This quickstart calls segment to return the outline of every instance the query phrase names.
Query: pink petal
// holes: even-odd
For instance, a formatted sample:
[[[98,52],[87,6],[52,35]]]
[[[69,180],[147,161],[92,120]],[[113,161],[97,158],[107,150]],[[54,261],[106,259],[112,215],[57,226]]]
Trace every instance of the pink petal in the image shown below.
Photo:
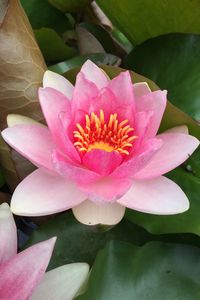
[[[116,178],[133,177],[135,173],[144,168],[149,162],[155,154],[161,148],[162,144],[162,140],[160,139],[155,138],[153,139],[146,140],[144,144],[143,142],[142,152],[133,154],[132,158],[128,160],[123,162],[111,175],[111,176]]]
[[[99,90],[107,85],[109,80],[108,77],[104,71],[102,70],[95,64],[92,61],[88,60],[82,65],[81,72],[85,75],[86,79],[87,79],[92,82],[96,85]]]
[[[88,80],[85,75],[81,72],[79,72],[76,79],[76,82],[73,95],[72,106],[73,114],[78,110],[82,110],[86,112],[90,112],[94,111],[93,105],[95,104],[94,98],[97,96],[98,92],[98,90],[94,83]]]
[[[159,177],[154,179],[148,180],[144,180],[134,181],[132,186],[130,190],[121,198],[117,202],[120,204],[132,209],[143,212],[152,214],[167,215],[176,214],[181,213],[189,209],[189,202],[186,196],[179,186],[175,183],[167,178],[163,177]]]
[[[38,125],[31,124],[33,125],[17,125],[13,127],[4,129],[1,134],[6,142],[13,148],[22,155],[27,158],[33,163],[37,166],[42,166],[52,170],[52,164],[51,159],[52,151],[54,147],[52,140],[51,135],[47,127]]]
[[[163,141],[163,145],[158,152],[154,155],[150,161],[144,168],[134,175],[134,178],[139,179],[145,179],[157,177],[170,171],[178,166],[188,159],[189,157],[199,145],[199,141],[194,137],[190,135],[179,133],[164,133],[156,136]]]
[[[57,91],[51,88],[39,88],[39,96],[40,102],[46,121],[51,132],[54,140],[59,149],[64,153],[68,154],[72,159],[79,161],[80,159],[79,155],[64,130],[60,117],[61,113],[65,112],[65,114],[70,120],[71,116],[71,103],[64,95]]]
[[[108,122],[109,118],[110,118],[110,114],[117,113],[118,113],[118,108],[119,108],[118,104],[117,99],[113,93],[109,88],[105,88],[101,90],[98,95],[93,101],[93,109],[91,112],[93,111],[97,113],[99,113],[99,112],[101,108],[104,112],[106,122]]]
[[[160,124],[166,105],[167,101],[166,96],[167,91],[162,91],[158,91],[152,92],[145,95],[141,97],[136,99],[135,104],[136,102],[136,111],[140,112],[143,111],[149,111],[153,112],[150,125],[146,133],[146,138],[151,138],[155,136],[159,128]]]
[[[142,145],[145,141],[145,136],[150,125],[153,113],[152,111],[144,111],[140,112],[137,112],[134,117],[135,119],[135,123],[133,127],[134,129],[134,135],[138,137],[134,140],[134,145],[130,151],[130,157],[132,157],[135,153],[136,152],[141,152]]]
[[[17,253],[17,232],[15,222],[13,216],[7,203],[4,203],[0,205],[0,265],[9,259]]]
[[[60,75],[54,72],[48,70],[44,73],[43,82],[43,87],[50,87],[62,93],[69,99],[71,100],[74,87],[73,86],[67,79]]]
[[[36,286],[39,284],[48,265],[55,244],[56,238],[51,239],[37,244],[27,249],[16,255],[6,263],[0,266],[0,294],[2,300],[28,300]]]
[[[134,108],[134,97],[132,83],[129,71],[125,71],[127,72],[122,72],[117,76],[108,82],[108,87],[112,92],[118,100],[118,104],[122,106],[127,105],[132,105]]]
[[[56,151],[54,151],[53,156],[53,160],[54,168],[60,175],[68,180],[70,180],[74,181],[78,184],[88,184],[91,182],[93,182],[101,177],[100,175],[92,171],[87,169],[83,166],[78,164],[76,165],[72,163],[67,161],[64,156]]]
[[[99,224],[110,225],[115,225],[121,221],[124,215],[125,211],[125,207],[120,205],[117,203],[95,203],[89,200],[86,200],[79,205],[73,208],[72,210],[75,217],[79,222],[88,225],[95,225]]]
[[[12,197],[11,204],[11,209],[13,213],[18,215],[33,216],[40,216],[55,213],[69,209],[85,200],[86,196],[77,189],[73,182],[67,180],[59,176],[54,174],[48,173],[41,169],[38,169],[25,178],[17,187]]]
[[[106,202],[112,202],[119,198],[128,191],[132,184],[132,180],[128,179],[124,179],[112,178],[111,176],[107,176],[93,182],[85,183],[84,184],[80,183],[78,185],[79,188],[86,194],[87,198],[97,203]]]
[[[83,163],[86,167],[94,172],[98,173],[105,176],[110,174],[112,172],[119,166],[122,161],[122,156],[118,153],[114,151],[110,152],[107,152],[103,150],[95,149],[93,150],[88,152],[84,155],[83,159]]]
[[[138,98],[148,94],[149,93],[151,93],[151,90],[146,82],[141,82],[133,84],[133,89],[135,98]]]

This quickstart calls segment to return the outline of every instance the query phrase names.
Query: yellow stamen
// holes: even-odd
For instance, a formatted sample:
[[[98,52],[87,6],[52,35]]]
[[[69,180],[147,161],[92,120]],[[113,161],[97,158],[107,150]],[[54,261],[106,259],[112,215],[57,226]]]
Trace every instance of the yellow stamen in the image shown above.
[[[100,109],[99,116],[95,113],[93,111],[90,115],[86,114],[85,117],[85,127],[78,123],[76,124],[77,130],[73,131],[74,139],[74,146],[81,152],[88,152],[95,149],[100,149],[105,151],[110,152],[114,151],[121,154],[129,155],[128,149],[132,148],[133,142],[137,137],[131,133],[135,130],[128,124],[129,120],[123,120],[120,124],[117,117],[117,113],[111,114],[107,124],[105,122],[104,110]]]

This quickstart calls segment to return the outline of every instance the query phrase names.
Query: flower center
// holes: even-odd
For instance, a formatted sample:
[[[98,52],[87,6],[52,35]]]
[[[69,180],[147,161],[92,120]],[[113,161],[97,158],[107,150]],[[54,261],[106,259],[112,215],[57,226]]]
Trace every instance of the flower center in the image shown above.
[[[128,123],[130,122],[127,120],[123,120],[120,124],[117,118],[117,113],[111,114],[107,123],[105,121],[104,115],[104,111],[100,110],[99,116],[92,111],[91,115],[86,114],[85,119],[86,123],[84,128],[78,123],[76,124],[77,130],[73,132],[75,141],[74,144],[77,149],[81,152],[88,152],[94,149],[99,149],[104,150],[108,152],[116,151],[116,152],[124,154],[129,155],[128,149],[133,146],[133,141],[138,137],[132,134],[134,130]]]

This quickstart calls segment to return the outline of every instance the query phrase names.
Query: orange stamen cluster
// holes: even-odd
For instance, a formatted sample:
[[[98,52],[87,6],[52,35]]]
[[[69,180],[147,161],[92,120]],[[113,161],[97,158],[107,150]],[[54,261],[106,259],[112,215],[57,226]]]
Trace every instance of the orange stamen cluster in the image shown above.
[[[73,132],[75,141],[74,144],[77,149],[81,152],[88,152],[94,149],[100,149],[109,152],[115,151],[119,153],[128,155],[129,153],[128,149],[133,146],[133,141],[138,137],[130,133],[134,132],[134,129],[128,125],[128,120],[125,120],[119,123],[117,117],[117,113],[111,114],[108,122],[105,123],[104,111],[101,109],[98,117],[93,111],[91,115],[85,114],[85,127],[83,127],[78,123],[76,124],[77,130]]]

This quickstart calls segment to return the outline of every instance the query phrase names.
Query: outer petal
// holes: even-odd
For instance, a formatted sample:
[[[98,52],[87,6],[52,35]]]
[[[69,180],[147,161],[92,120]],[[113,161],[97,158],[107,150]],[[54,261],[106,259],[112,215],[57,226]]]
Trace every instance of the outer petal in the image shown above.
[[[133,84],[133,89],[135,98],[138,98],[148,94],[149,93],[151,93],[151,90],[147,83],[148,82],[141,82]]]
[[[7,117],[7,123],[8,127],[12,127],[16,125],[23,124],[33,124],[42,125],[42,124],[38,122],[33,119],[26,116],[15,114],[9,114]]]
[[[0,267],[0,294],[2,300],[27,300],[31,295],[34,289],[38,284],[41,280],[44,273],[48,265],[54,246],[56,238],[51,239],[37,244],[31,247],[16,255],[11,259]]]
[[[194,151],[199,145],[199,141],[194,137],[190,135],[179,133],[164,133],[156,136],[163,141],[163,145],[158,152],[154,155],[150,161],[144,168],[134,175],[134,178],[139,179],[144,179],[153,178],[161,175],[166,173],[175,168],[184,162]]]
[[[120,205],[117,203],[95,203],[89,200],[84,201],[84,202],[77,206],[72,209],[74,215],[78,221],[84,224],[89,225],[95,225],[99,224],[110,225],[114,225],[120,222],[124,215],[125,211],[125,207]]]
[[[65,95],[69,100],[70,98],[71,100],[74,87],[73,86],[69,81],[62,76],[54,72],[48,70],[44,73],[43,82],[43,87],[50,87],[59,91]]]
[[[17,187],[12,197],[11,204],[11,208],[12,212],[18,215],[33,216],[37,216],[46,215],[50,214],[55,213],[69,209],[86,199],[85,195],[78,190],[72,182],[65,179],[57,175],[48,173],[41,169],[38,169],[25,178]]]
[[[81,71],[89,81],[93,82],[98,88],[99,90],[107,85],[109,80],[107,76],[104,71],[103,71],[95,64],[92,61],[88,60],[82,65]]]
[[[146,135],[147,138],[151,138],[155,136],[159,128],[160,124],[166,105],[167,101],[166,96],[167,91],[162,91],[158,91],[152,92],[145,95],[141,97],[136,99],[136,109],[138,112],[143,111],[149,111],[153,112],[151,120],[151,123],[147,130]]]
[[[134,181],[131,189],[120,199],[117,202],[129,208],[143,212],[152,214],[167,215],[176,214],[181,213],[189,209],[189,202],[185,194],[177,184],[170,180],[164,177],[158,177],[158,178],[147,180]]]
[[[36,289],[33,294],[30,300],[44,300],[42,299],[51,300],[70,300],[74,299],[74,298],[81,287],[85,282],[88,276],[89,268],[88,264],[84,263],[74,263],[72,264],[64,265],[48,272],[44,276],[42,281]]]
[[[166,133],[178,133],[189,134],[189,131],[187,126],[185,125],[179,125],[181,126],[177,126],[169,129],[164,132]]]
[[[128,179],[123,179],[113,178],[110,176],[107,177],[103,177],[96,181],[82,184],[83,183],[78,183],[78,187],[86,194],[89,199],[97,203],[106,202],[112,202],[119,198],[126,193],[131,186],[132,184],[132,180]]]
[[[64,153],[66,152],[70,157],[78,161],[81,160],[76,150],[69,139],[64,131],[60,117],[61,113],[65,112],[68,118],[71,118],[71,103],[64,95],[57,91],[51,88],[43,88],[45,89],[39,88],[39,97],[41,106],[46,120],[49,128],[52,134],[54,140],[59,149]]]
[[[49,169],[52,169],[51,157],[54,146],[52,140],[51,135],[47,127],[41,125],[37,125],[31,124],[33,125],[17,125],[13,127],[4,129],[2,132],[2,135],[5,141],[13,148],[22,155],[27,158],[33,163],[37,166],[43,166]]]
[[[0,265],[9,259],[17,253],[17,232],[16,227],[13,216],[7,203],[4,203],[0,205]]]
[[[121,155],[118,153],[113,151],[111,152],[107,152],[103,150],[96,149],[86,153],[83,158],[83,164],[88,168],[94,172],[98,173],[105,176],[108,175],[115,170],[115,168],[119,166],[122,161],[122,155]]]

